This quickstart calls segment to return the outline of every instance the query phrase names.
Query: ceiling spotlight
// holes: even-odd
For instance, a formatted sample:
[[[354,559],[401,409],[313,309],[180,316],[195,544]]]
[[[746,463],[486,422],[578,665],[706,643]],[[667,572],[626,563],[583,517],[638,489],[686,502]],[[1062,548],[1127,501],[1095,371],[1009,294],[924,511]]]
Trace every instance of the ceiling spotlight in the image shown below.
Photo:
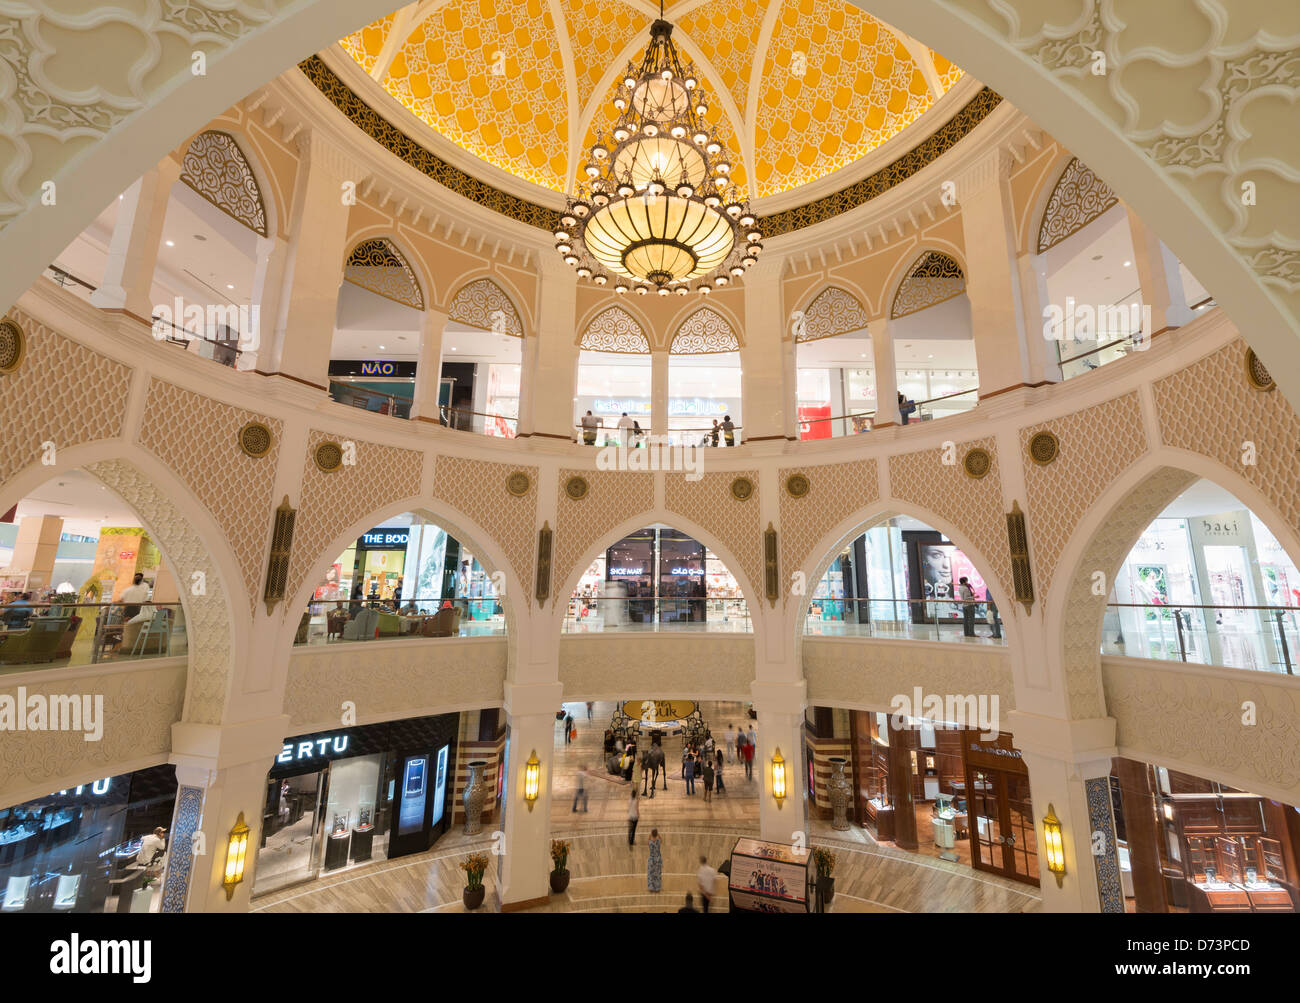
[[[168,240],[165,242],[167,247],[174,247],[176,243],[172,240]]]

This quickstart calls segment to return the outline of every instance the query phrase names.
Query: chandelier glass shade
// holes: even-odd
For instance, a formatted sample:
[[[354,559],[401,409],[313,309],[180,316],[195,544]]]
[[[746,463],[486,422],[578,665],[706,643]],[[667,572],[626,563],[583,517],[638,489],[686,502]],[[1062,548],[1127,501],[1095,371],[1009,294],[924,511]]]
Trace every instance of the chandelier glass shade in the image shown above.
[[[603,286],[612,281],[616,292],[688,293],[692,281],[702,294],[742,276],[757,260],[762,246],[756,218],[730,179],[732,164],[716,133],[704,120],[709,104],[690,63],[682,63],[671,40],[672,25],[660,18],[651,25],[651,40],[639,67],[629,63],[613,102],[619,116],[608,136],[600,133],[583,168],[584,180],[570,200],[555,233],[558,253],[584,278]]]

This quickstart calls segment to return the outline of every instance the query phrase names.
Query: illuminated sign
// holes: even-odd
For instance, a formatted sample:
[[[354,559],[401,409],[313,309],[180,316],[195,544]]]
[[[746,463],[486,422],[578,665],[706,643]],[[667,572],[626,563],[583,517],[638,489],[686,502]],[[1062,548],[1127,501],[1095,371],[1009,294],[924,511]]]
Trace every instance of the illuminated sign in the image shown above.
[[[360,363],[360,369],[361,375],[368,375],[391,376],[396,375],[396,366],[394,362],[364,361]]]
[[[702,573],[702,569],[687,567],[674,567],[670,570],[672,575],[697,575]]]
[[[679,700],[629,700],[624,703],[623,712],[626,717],[651,723],[683,720],[691,716],[696,711],[696,705],[693,701]]]
[[[276,758],[277,762],[283,764],[323,756],[341,754],[347,750],[349,742],[349,736],[346,732],[335,735],[294,743],[285,743]]]
[[[639,566],[634,567],[614,567],[609,569],[609,574],[611,577],[624,576],[638,576],[645,573],[644,569]]]
[[[409,532],[405,530],[392,531],[378,530],[362,535],[361,542],[363,549],[374,548],[406,548],[409,537]]]
[[[104,778],[94,782],[91,786],[91,792],[93,795],[100,796],[107,794],[111,785],[111,778]],[[74,796],[81,796],[85,789],[85,785],[80,785],[71,791]],[[69,790],[61,790],[49,796],[65,796],[69,794]]]

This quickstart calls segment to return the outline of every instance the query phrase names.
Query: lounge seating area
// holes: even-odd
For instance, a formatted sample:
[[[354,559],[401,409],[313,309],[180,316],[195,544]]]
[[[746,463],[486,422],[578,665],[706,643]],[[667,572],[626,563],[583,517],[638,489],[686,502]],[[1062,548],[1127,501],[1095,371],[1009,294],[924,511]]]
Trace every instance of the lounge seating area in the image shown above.
[[[459,635],[462,611],[459,607],[440,610],[433,614],[402,615],[390,611],[367,606],[357,611],[352,617],[346,607],[326,610],[323,620],[318,616],[314,620],[316,630],[312,632],[313,616],[305,612],[295,639],[295,645],[314,642],[359,641],[405,637],[453,637]],[[323,638],[320,629],[324,627]]]
[[[53,666],[182,654],[186,649],[183,629],[175,612],[168,608],[154,608],[153,616],[122,624],[120,608],[104,607],[91,622],[81,615],[51,617],[33,616],[21,627],[14,629],[0,629],[0,666],[49,665]]]

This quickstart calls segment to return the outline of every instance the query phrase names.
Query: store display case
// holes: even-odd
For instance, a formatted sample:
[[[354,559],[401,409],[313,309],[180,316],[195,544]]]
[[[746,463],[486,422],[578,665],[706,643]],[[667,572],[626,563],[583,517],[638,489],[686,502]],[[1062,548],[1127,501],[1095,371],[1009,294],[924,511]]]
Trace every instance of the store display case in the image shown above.
[[[374,802],[364,802],[359,805],[357,822],[352,831],[350,858],[353,862],[359,862],[371,859],[375,829],[373,821],[374,817]]]
[[[810,890],[813,885],[813,856],[807,849],[786,844],[741,838],[734,844],[729,863],[728,888],[730,907],[732,912],[805,913],[810,911]]]

